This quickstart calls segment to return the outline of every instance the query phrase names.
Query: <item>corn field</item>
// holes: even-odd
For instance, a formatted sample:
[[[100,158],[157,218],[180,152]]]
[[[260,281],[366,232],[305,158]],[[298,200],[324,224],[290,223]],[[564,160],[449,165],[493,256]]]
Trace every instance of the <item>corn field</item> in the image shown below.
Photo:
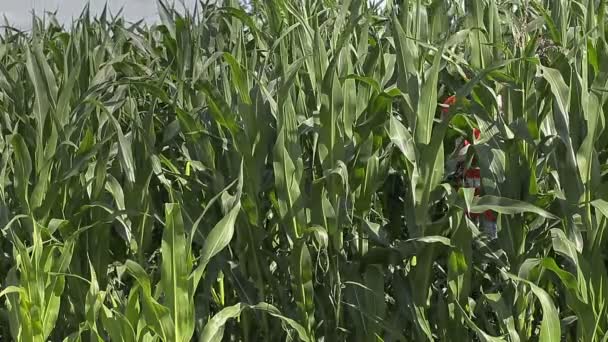
[[[157,24],[129,23],[105,10],[95,17],[87,8],[70,24],[59,24],[52,14],[33,18],[31,31],[23,32],[7,25],[0,29],[0,341],[7,341],[463,341],[608,341],[608,129],[608,54],[605,0],[394,0],[375,4],[362,0],[256,0],[244,7],[234,0],[198,4],[194,11],[185,11],[159,0]],[[477,184],[463,182],[462,170],[476,170]]]

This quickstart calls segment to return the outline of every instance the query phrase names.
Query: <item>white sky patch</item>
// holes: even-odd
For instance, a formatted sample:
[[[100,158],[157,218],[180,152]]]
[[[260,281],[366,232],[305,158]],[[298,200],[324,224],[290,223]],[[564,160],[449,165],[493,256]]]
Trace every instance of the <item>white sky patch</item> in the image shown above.
[[[0,0],[0,22],[3,26],[5,16],[10,24],[21,29],[27,29],[31,27],[32,17],[32,10],[39,16],[43,15],[45,11],[53,12],[57,11],[57,18],[60,23],[65,24],[71,23],[73,19],[79,16],[87,1],[83,0]],[[149,22],[154,22],[158,19],[156,0],[89,0],[92,16],[100,14],[103,9],[106,2],[112,14],[116,14],[123,7],[122,14],[126,21],[134,22],[143,19]],[[181,0],[176,2],[176,9],[183,9],[182,3],[190,9],[194,8],[196,0]]]
[[[5,24],[4,18],[6,18],[11,26],[24,30],[31,28],[32,18],[32,10],[41,17],[46,11],[53,12],[57,11],[57,18],[60,23],[69,26],[73,19],[79,16],[87,2],[90,4],[91,14],[95,16],[101,13],[106,3],[112,14],[117,14],[122,7],[122,16],[129,22],[134,22],[144,19],[147,23],[157,22],[158,18],[157,4],[156,0],[40,0],[0,0],[0,26]],[[194,8],[198,0],[167,0],[168,4],[174,2],[176,9],[181,10],[185,7],[191,10]],[[383,4],[385,0],[369,0],[371,4]]]

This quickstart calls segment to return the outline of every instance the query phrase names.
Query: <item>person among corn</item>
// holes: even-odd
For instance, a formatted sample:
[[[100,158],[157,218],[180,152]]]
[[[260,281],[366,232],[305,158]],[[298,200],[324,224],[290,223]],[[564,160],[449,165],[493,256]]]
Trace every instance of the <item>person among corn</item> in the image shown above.
[[[480,139],[481,131],[477,128],[473,128],[472,136],[470,141],[462,136],[456,139],[454,152],[450,155],[448,165],[452,167],[447,173],[449,178],[457,190],[461,187],[470,188],[474,188],[475,196],[481,196],[481,172],[475,155],[469,165],[467,165],[466,155],[469,147]],[[488,210],[482,214],[472,213],[467,212],[466,214],[471,220],[479,225],[491,239],[497,238],[497,218],[495,212]],[[444,100],[441,107],[442,116],[445,118],[449,112],[451,106],[455,105],[457,100],[455,95],[451,95]]]

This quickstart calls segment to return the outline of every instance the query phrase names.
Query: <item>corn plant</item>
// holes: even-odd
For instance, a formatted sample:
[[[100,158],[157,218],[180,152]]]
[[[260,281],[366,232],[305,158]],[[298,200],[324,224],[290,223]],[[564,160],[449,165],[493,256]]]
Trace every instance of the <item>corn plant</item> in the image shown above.
[[[605,1],[387,0],[378,4],[361,0],[255,0],[245,6],[234,0],[202,2],[190,13],[159,0],[157,24],[129,23],[105,9],[96,17],[87,8],[70,24],[60,24],[52,14],[32,18],[32,31],[24,32],[5,24],[0,38],[0,340],[29,341],[412,341],[605,341],[608,334],[606,228],[608,224],[607,133],[608,54]],[[479,185],[463,183],[462,170],[478,170]],[[491,229],[484,227],[482,215],[490,215]]]

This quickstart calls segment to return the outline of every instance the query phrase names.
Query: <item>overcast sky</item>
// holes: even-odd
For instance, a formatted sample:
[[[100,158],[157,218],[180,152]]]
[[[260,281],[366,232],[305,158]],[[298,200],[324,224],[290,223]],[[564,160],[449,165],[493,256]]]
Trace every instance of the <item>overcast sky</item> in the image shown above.
[[[72,18],[78,16],[84,6],[88,2],[85,0],[0,0],[0,19],[5,16],[11,24],[22,29],[28,29],[31,25],[31,16],[32,8],[37,14],[41,15],[46,11],[57,11],[58,20],[63,23],[70,23]],[[89,0],[92,13],[99,14],[107,2],[113,13],[117,13],[120,8],[124,7],[123,14],[126,19],[130,21],[136,21],[143,18],[149,21],[154,21],[157,17],[157,9],[155,0]],[[189,8],[193,8],[194,4],[197,0],[182,0]],[[181,9],[180,1],[176,1],[177,5],[176,7]],[[3,18],[0,24],[4,24]]]

